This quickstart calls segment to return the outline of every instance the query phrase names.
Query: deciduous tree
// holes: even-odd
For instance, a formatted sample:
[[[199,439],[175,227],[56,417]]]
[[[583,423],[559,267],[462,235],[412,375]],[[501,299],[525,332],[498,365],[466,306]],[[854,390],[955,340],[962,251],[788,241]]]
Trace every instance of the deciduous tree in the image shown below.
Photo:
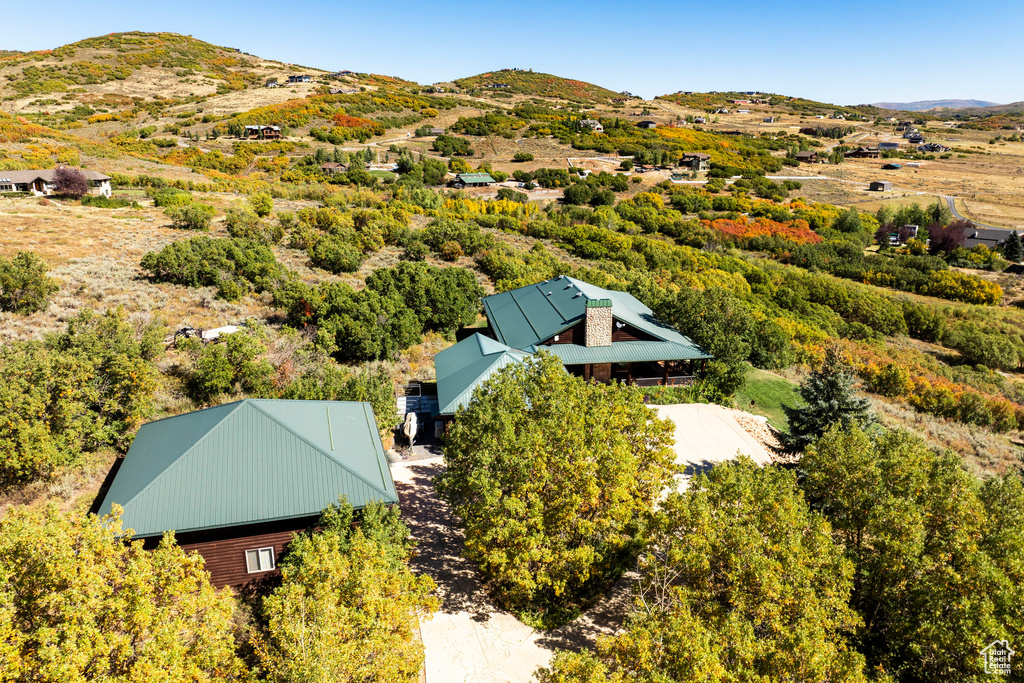
[[[63,512],[52,506],[43,509],[9,508],[0,524],[0,677],[5,681],[34,681],[57,683],[97,680],[125,683],[144,680],[189,681],[221,681],[242,678],[243,668],[236,656],[232,620],[235,605],[229,593],[217,591],[211,585],[200,556],[181,551],[170,533],[155,551],[143,550],[141,542],[126,543],[118,516],[101,518]]]
[[[446,438],[446,471],[434,481],[439,494],[448,502],[466,530],[465,554],[477,563],[502,605],[550,626],[566,619],[597,591],[606,588],[633,560],[656,500],[673,473],[672,429],[669,422],[658,419],[644,404],[638,390],[623,385],[590,383],[567,374],[557,358],[545,354],[504,368],[476,390],[469,406],[458,414]]]
[[[80,170],[64,166],[60,166],[54,170],[53,179],[53,185],[55,193],[77,199],[88,193],[89,189],[89,182],[86,177]]]

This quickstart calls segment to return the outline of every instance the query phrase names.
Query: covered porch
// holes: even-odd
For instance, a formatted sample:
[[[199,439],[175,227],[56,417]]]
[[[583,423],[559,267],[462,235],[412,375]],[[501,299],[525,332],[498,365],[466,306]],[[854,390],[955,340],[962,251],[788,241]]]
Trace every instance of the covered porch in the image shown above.
[[[615,380],[640,387],[669,386],[688,386],[694,384],[703,375],[707,359],[688,359],[686,360],[672,360],[566,365],[566,369],[569,373],[587,380],[593,379],[599,382],[608,382]]]

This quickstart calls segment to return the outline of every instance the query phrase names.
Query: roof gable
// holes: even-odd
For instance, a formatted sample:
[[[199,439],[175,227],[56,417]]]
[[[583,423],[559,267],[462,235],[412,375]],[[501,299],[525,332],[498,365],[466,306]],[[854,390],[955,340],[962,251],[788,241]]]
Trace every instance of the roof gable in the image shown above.
[[[520,362],[529,356],[529,353],[513,349],[479,333],[469,337],[435,355],[435,365],[438,387],[439,415],[452,415],[461,407],[469,405],[474,389],[500,369],[510,364]]]
[[[650,309],[629,293],[606,289],[563,275],[551,280],[483,298],[483,302],[486,314],[499,341],[513,348],[525,349],[547,340],[583,319],[588,301],[611,300],[613,318],[638,329],[660,340],[696,346],[693,342],[677,331],[657,320]]]
[[[165,530],[189,531],[316,515],[344,494],[357,509],[374,499],[393,504],[397,498],[369,404],[332,401],[278,401],[249,399],[143,425],[98,511],[106,514],[115,502],[124,508],[123,524],[141,537],[162,534]]]

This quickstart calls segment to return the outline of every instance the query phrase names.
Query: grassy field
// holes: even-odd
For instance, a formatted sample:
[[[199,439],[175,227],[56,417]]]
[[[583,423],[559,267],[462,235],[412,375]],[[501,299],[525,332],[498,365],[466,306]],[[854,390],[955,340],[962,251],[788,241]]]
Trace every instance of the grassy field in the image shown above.
[[[782,406],[793,406],[800,402],[796,384],[773,373],[751,367],[748,373],[746,383],[743,388],[735,394],[736,408],[767,417],[770,424],[777,429],[784,432],[788,431],[788,421]]]

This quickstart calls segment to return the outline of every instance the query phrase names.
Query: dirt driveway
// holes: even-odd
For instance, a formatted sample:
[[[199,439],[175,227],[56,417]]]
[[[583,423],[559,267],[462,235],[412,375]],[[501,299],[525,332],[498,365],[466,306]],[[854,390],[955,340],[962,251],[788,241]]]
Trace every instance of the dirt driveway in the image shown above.
[[[403,517],[418,542],[417,556],[411,562],[414,571],[429,574],[437,582],[441,608],[431,619],[420,622],[425,651],[425,682],[430,683],[527,683],[537,668],[548,664],[555,649],[577,649],[591,645],[599,633],[611,633],[617,629],[628,606],[633,576],[627,575],[605,599],[574,622],[550,632],[536,631],[492,604],[482,586],[475,566],[461,556],[463,536],[445,504],[434,495],[432,480],[444,468],[440,457],[393,464],[391,470],[401,502]]]

